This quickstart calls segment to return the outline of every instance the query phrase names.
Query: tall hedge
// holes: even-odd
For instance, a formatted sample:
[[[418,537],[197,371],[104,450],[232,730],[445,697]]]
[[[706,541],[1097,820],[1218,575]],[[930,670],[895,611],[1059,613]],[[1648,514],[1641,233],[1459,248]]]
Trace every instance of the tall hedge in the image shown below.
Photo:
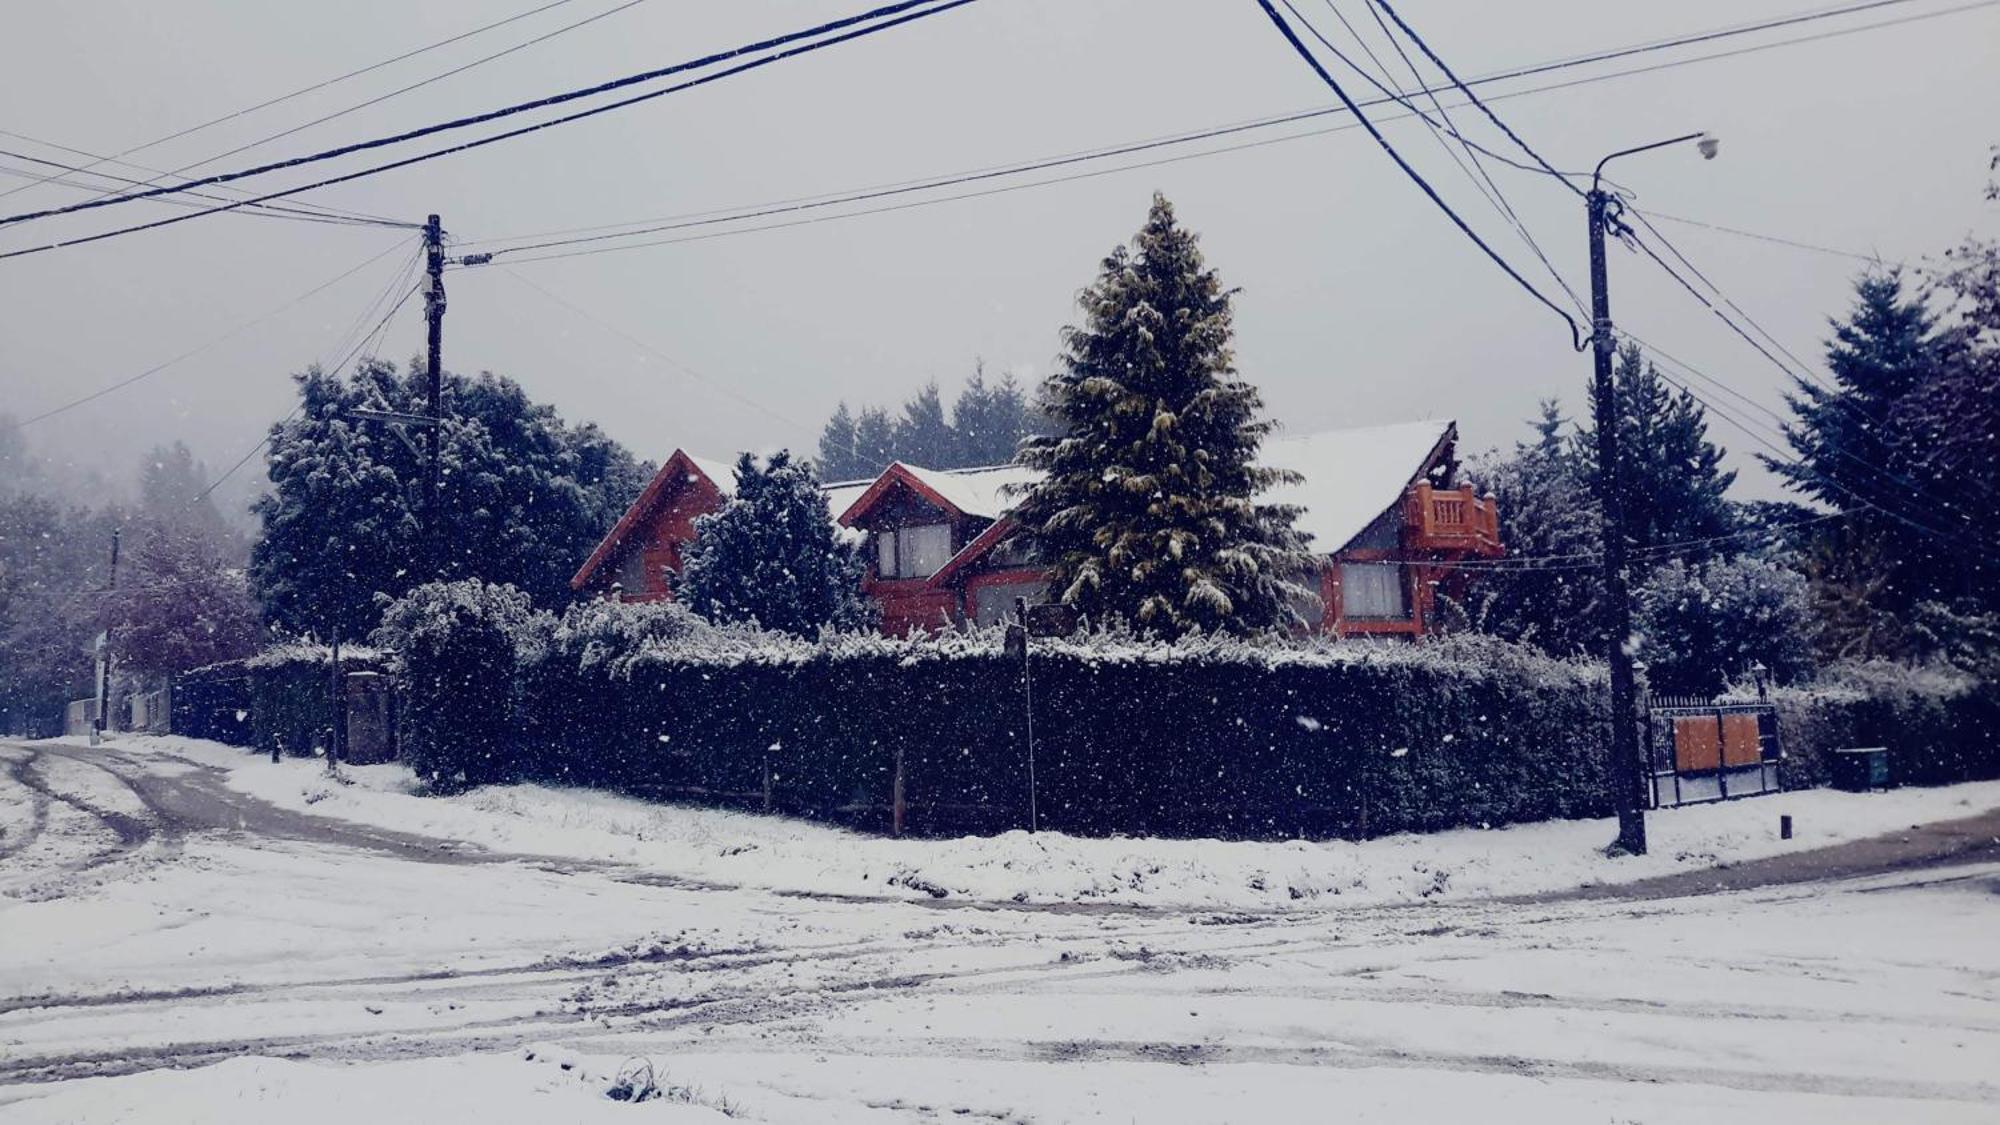
[[[401,696],[399,739],[403,761],[439,790],[518,779],[524,771],[520,756],[525,747],[518,727],[519,668],[532,661],[554,623],[548,615],[535,612],[526,594],[513,587],[469,579],[425,584],[387,605],[372,639],[398,655]]]
[[[1041,825],[1072,832],[1265,837],[1346,836],[1599,814],[1610,808],[1600,673],[1586,666],[1551,661],[1502,644],[1474,640],[1421,648],[1354,644],[1269,647],[1201,639],[1165,647],[1101,638],[1084,642],[1038,643],[1031,659],[1036,792]],[[549,721],[537,722],[528,758],[542,777],[642,794],[830,818],[870,828],[888,827],[900,759],[908,830],[935,833],[1005,830],[1029,822],[1028,700],[1019,659],[1003,653],[998,633],[923,641],[847,637],[805,643],[697,626],[579,662],[557,645],[531,675]]]
[[[207,666],[174,677],[171,724],[175,733],[292,755],[322,754],[330,743],[334,720],[330,647],[300,643],[279,645],[249,658]],[[380,671],[386,666],[381,654],[372,649],[351,647],[342,650],[342,671]]]

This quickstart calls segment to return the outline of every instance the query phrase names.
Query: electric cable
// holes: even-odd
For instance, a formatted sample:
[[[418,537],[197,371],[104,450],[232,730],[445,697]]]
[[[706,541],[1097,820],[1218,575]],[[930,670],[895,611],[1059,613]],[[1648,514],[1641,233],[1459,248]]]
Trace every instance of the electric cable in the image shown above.
[[[388,163],[257,196],[247,200],[94,234],[1,253],[0,261],[163,227],[248,205],[286,197],[449,156],[693,88],[836,45],[858,39],[976,2],[972,0],[947,0],[937,6],[806,43],[659,90]],[[147,197],[148,192],[118,197],[117,202]]]
[[[15,424],[16,428],[23,428],[57,416],[143,381],[173,366],[222,344],[250,329],[283,313],[356,273],[408,243],[409,238],[401,238],[387,247],[294,298],[202,344],[126,378],[110,384]]]
[[[248,168],[197,178],[177,186],[163,187],[1,217],[0,226],[131,202],[160,194],[230,182],[315,163],[551,107],[648,82],[847,29],[849,34],[791,49],[754,62],[760,66],[958,7],[975,0],[951,0],[933,9],[909,12],[935,0],[899,0],[867,11],[663,67],[458,118]],[[482,144],[613,110],[703,83],[695,82],[624,100],[584,112],[545,121],[536,126],[484,139]],[[712,81],[748,68],[728,70],[701,81]],[[442,155],[475,146],[461,146],[431,154]]]
[[[495,250],[496,254],[598,242],[816,209],[986,180],[1247,132],[1346,112],[1335,105],[1104,148],[1082,150],[1011,165],[995,165],[939,177],[882,184],[863,189],[789,198],[743,208],[722,208],[611,223],[547,230],[473,240],[465,245],[481,247],[527,239],[551,240]],[[1547,84],[1489,96],[1494,102],[1786,47],[2000,5],[2000,0],[1980,0],[1958,7],[1814,35]],[[1359,126],[1343,124],[1163,158],[955,195],[938,200],[919,200],[897,207],[871,208],[832,218],[858,217],[1055,185],[1253,149],[1347,131]],[[1473,80],[1474,85],[1661,48],[1645,46],[1621,48],[1569,61],[1540,64]],[[1666,46],[1763,29],[1764,25],[1751,25],[1747,29],[1704,33],[1664,42]],[[599,250],[518,259],[521,264],[626,249],[613,245]],[[800,226],[809,222],[791,222],[744,229],[741,234]],[[632,249],[706,239],[659,239],[631,245]],[[554,238],[599,231],[614,231],[594,238]],[[1390,104],[1394,99],[1380,98],[1361,103],[1368,107]],[[644,227],[620,232],[613,228]]]
[[[537,7],[395,56],[289,92],[128,148],[109,156],[95,157],[95,164],[121,162],[123,158],[264,109],[452,44],[567,4],[574,0],[553,0]],[[34,186],[30,184],[0,193],[0,198]]]
[[[1287,41],[1316,74],[1336,95],[1383,150],[1446,216],[1497,265],[1533,297],[1560,317],[1570,330],[1574,349],[1580,351],[1585,347],[1584,335],[1574,319],[1522,276],[1481,238],[1387,140],[1299,37],[1269,0],[1256,1]]]

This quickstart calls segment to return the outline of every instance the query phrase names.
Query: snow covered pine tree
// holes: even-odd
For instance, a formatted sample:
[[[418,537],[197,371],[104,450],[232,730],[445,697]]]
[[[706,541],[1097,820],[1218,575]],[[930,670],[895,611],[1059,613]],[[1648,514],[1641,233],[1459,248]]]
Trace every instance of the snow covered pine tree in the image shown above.
[[[816,474],[806,462],[794,462],[787,451],[779,451],[761,466],[749,452],[738,458],[734,495],[722,508],[695,521],[695,538],[688,544],[674,593],[693,611],[714,622],[754,621],[762,627],[812,637],[823,627],[839,629],[860,627],[869,621],[870,605],[859,591],[863,564],[858,544],[845,540],[834,524]]]
[[[1292,626],[1315,595],[1301,579],[1316,565],[1294,524],[1298,508],[1257,502],[1256,496],[1295,475],[1255,464],[1258,448],[1275,424],[1259,417],[1261,397],[1233,368],[1231,298],[1199,253],[1196,236],[1178,225],[1170,202],[1156,193],[1147,222],[1129,247],[1121,245],[1104,260],[1098,280],[1081,294],[1085,326],[1065,329],[1060,369],[1043,383],[1041,405],[1059,432],[1026,443],[1020,460],[1047,475],[1026,493],[1015,515],[1048,551],[1054,592],[1094,621],[1115,617],[1168,637],[1203,631],[1253,632]]]

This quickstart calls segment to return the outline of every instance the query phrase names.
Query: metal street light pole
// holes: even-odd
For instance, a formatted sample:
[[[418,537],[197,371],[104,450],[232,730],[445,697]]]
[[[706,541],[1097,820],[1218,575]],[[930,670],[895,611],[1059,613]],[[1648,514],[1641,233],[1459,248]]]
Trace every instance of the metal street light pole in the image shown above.
[[[1598,161],[1586,199],[1589,224],[1590,269],[1592,290],[1593,400],[1598,466],[1596,481],[1602,520],[1602,576],[1608,605],[1607,648],[1611,695],[1611,746],[1617,793],[1618,850],[1639,856],[1646,853],[1644,765],[1637,735],[1627,527],[1618,415],[1612,370],[1615,342],[1609,304],[1605,240],[1607,229],[1616,229],[1622,202],[1602,189],[1602,169],[1614,158],[1696,140],[1704,158],[1714,158],[1717,143],[1704,133],[1694,133],[1615,152]]]

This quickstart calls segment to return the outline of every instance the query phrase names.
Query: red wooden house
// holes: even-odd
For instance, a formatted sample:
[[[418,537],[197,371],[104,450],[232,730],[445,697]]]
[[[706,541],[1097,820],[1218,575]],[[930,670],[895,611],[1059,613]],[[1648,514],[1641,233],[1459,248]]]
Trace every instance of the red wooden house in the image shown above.
[[[1442,421],[1329,432],[1267,441],[1261,453],[1266,464],[1299,472],[1304,481],[1275,490],[1269,499],[1303,507],[1299,525],[1326,559],[1312,626],[1339,635],[1420,635],[1440,593],[1461,587],[1466,572],[1450,563],[1502,554],[1494,501],[1457,482],[1456,425]],[[881,605],[883,631],[895,634],[999,621],[1020,598],[1046,599],[1046,573],[1029,541],[1006,516],[1015,489],[1033,483],[1035,472],[1015,466],[937,471],[897,462],[875,479],[828,485],[829,512],[840,524],[868,533],[866,592]],[[727,467],[676,452],[571,582],[578,591],[650,601],[667,596],[667,574],[679,566],[679,546],[692,537],[692,518],[721,505],[734,481]]]

